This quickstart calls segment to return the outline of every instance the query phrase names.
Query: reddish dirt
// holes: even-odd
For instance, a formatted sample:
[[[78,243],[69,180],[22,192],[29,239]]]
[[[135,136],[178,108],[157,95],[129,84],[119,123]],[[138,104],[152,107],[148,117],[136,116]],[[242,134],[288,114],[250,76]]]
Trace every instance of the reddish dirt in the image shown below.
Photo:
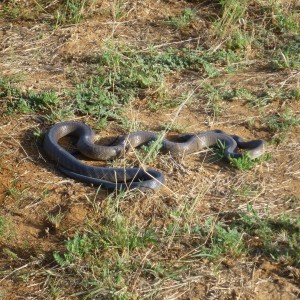
[[[64,249],[64,241],[91,220],[99,227],[105,216],[96,213],[92,203],[95,198],[100,212],[109,193],[102,190],[95,194],[95,187],[75,182],[59,173],[45,155],[41,146],[41,140],[34,136],[35,130],[47,131],[48,126],[43,121],[43,116],[36,113],[6,115],[1,107],[0,136],[0,194],[1,216],[7,218],[9,227],[5,245],[0,238],[0,293],[5,292],[3,299],[38,298],[39,289],[43,289],[43,277],[19,278],[12,276],[28,264],[38,265],[38,257],[42,260],[53,252]],[[191,24],[189,28],[176,33],[162,21],[168,16],[177,15],[183,8],[183,1],[133,1],[127,4],[128,17],[125,21],[113,22],[110,17],[110,7],[108,1],[95,1],[102,4],[103,13],[77,25],[60,27],[54,30],[41,23],[22,21],[0,22],[0,76],[22,78],[15,85],[23,91],[37,91],[54,90],[58,92],[73,87],[73,80],[79,81],[90,71],[87,59],[100,52],[105,40],[113,38],[121,43],[130,41],[133,46],[146,47],[149,42],[156,45],[173,45],[182,40],[204,40],[209,26],[207,8],[198,16],[199,20]],[[183,196],[192,198],[203,190],[203,198],[194,206],[199,219],[217,215],[224,212],[245,211],[248,202],[257,210],[269,209],[275,217],[283,212],[298,216],[300,208],[300,163],[298,155],[300,150],[299,137],[300,131],[299,127],[291,130],[285,142],[279,145],[268,145],[268,151],[273,158],[248,172],[240,172],[228,166],[226,162],[211,162],[211,153],[207,151],[177,160],[167,155],[160,155],[150,167],[161,169],[166,177],[166,187],[152,196],[141,194],[119,204],[124,213],[137,224],[144,224],[151,221],[158,228],[166,225],[166,211],[180,205]],[[251,262],[242,259],[238,262],[225,258],[221,264],[219,274],[214,273],[214,265],[205,261],[195,267],[190,281],[183,283],[176,299],[253,299],[262,300],[297,299],[300,294],[300,274],[298,268],[253,257]],[[262,123],[259,111],[239,101],[221,103],[224,111],[218,118],[207,113],[207,100],[197,97],[180,111],[172,109],[162,109],[155,112],[149,110],[147,99],[137,99],[127,108],[126,115],[133,125],[137,121],[140,128],[158,132],[163,125],[175,119],[188,132],[198,132],[209,129],[221,129],[228,133],[240,135],[246,139],[264,139],[268,141],[274,136]],[[296,78],[287,73],[266,71],[254,67],[237,74],[223,76],[220,81],[228,81],[232,86],[253,89],[262,89],[266,84],[275,87],[287,80],[286,84],[295,84]],[[189,86],[194,88],[202,82],[191,72],[176,79],[176,74],[166,83],[175,96]],[[254,197],[228,197],[233,187],[243,187],[245,184],[258,188]],[[105,132],[97,131],[99,137],[112,137],[126,133],[118,122],[110,122]],[[57,227],[48,221],[45,212],[53,214],[61,213],[65,216]],[[279,99],[269,106],[265,114],[282,110],[287,104]],[[180,249],[170,249],[170,259],[186,254]],[[4,251],[8,248],[25,264],[17,263]],[[291,104],[293,111],[299,116],[299,102]],[[160,299],[168,299],[171,291],[162,292]],[[128,154],[129,162],[137,163],[134,154]],[[87,117],[77,117],[79,121],[93,122]],[[248,117],[255,118],[254,125],[248,126]],[[9,266],[12,274],[4,275],[5,268]],[[122,164],[126,161],[121,158],[115,164]],[[189,42],[179,44],[189,46]],[[203,32],[200,38],[198,32]]]

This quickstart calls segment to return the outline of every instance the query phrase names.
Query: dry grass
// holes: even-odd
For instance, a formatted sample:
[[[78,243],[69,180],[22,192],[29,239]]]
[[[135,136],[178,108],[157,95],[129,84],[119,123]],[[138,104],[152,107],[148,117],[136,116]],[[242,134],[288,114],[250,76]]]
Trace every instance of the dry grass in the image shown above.
[[[2,115],[0,126],[0,204],[0,299],[154,299],[297,299],[300,294],[300,237],[299,218],[300,202],[299,123],[300,75],[299,54],[299,4],[295,1],[247,1],[242,9],[233,1],[83,1],[69,1],[55,1],[47,4],[43,1],[2,1],[0,5],[0,108]],[[263,160],[247,171],[242,171],[221,160],[210,150],[179,158],[160,154],[147,166],[162,170],[167,180],[165,187],[155,193],[130,192],[109,194],[105,191],[64,178],[44,155],[41,145],[42,134],[52,123],[68,119],[83,121],[98,129],[97,133],[105,139],[139,129],[165,133],[194,132],[216,128],[250,139],[262,138],[268,141],[269,160]],[[136,150],[126,156],[108,164],[113,166],[144,165],[142,150]]]

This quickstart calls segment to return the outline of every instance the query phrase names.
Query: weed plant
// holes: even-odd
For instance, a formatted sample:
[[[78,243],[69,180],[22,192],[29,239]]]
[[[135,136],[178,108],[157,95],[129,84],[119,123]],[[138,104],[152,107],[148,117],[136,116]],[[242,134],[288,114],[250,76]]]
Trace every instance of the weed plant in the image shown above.
[[[274,135],[273,142],[278,143],[279,143],[285,140],[288,134],[293,127],[298,127],[300,124],[300,119],[289,109],[288,108],[285,112],[281,113],[275,113],[271,114],[265,118],[265,123]]]
[[[56,120],[68,116],[76,114],[88,114],[95,117],[98,121],[98,128],[106,127],[108,119],[119,119],[122,113],[122,106],[137,98],[144,97],[148,90],[159,90],[168,74],[188,70],[203,72],[209,77],[213,77],[219,74],[218,68],[238,59],[232,52],[228,52],[221,50],[211,54],[206,52],[202,49],[195,50],[189,49],[178,50],[173,48],[168,48],[163,52],[153,51],[144,53],[131,48],[118,46],[108,43],[106,50],[96,58],[96,69],[97,75],[91,77],[84,83],[77,84],[73,91],[66,91],[59,96],[54,91],[49,91],[38,93],[33,92],[23,93],[17,89],[8,81],[2,80],[0,83],[2,97],[8,98],[10,100],[7,104],[7,113],[19,112],[23,113],[27,113],[35,111],[42,111],[47,114],[49,120]],[[163,106],[167,107],[175,105],[165,101]],[[64,99],[63,106],[60,98]],[[151,97],[155,97],[154,92]],[[70,103],[66,106],[66,101]]]
[[[197,12],[189,8],[186,8],[188,9],[184,9],[181,13],[180,16],[174,17],[172,17],[170,21],[167,21],[167,23],[176,28],[180,29],[185,27],[189,25],[190,23],[194,18]]]

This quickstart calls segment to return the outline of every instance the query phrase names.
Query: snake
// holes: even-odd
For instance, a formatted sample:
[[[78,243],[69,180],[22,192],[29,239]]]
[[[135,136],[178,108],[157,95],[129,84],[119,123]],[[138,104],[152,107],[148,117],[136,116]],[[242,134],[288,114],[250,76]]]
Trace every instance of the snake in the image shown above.
[[[165,179],[163,174],[159,171],[151,169],[139,168],[134,167],[130,168],[122,168],[102,167],[86,164],[81,161],[59,144],[59,140],[68,135],[74,136],[77,140],[77,148],[83,155],[95,160],[111,160],[115,158],[120,157],[131,148],[135,148],[153,141],[159,141],[161,144],[161,150],[175,156],[186,154],[194,153],[202,149],[215,145],[222,145],[224,148],[224,155],[227,159],[232,158],[240,158],[243,154],[238,152],[238,148],[247,149],[247,154],[251,159],[255,159],[261,156],[266,150],[266,142],[263,140],[254,140],[246,142],[240,137],[236,135],[229,135],[221,130],[213,130],[205,131],[195,134],[183,134],[178,136],[178,140],[174,141],[169,140],[156,133],[145,131],[139,131],[130,133],[119,138],[117,144],[111,145],[99,145],[94,143],[95,134],[92,128],[82,122],[72,121],[65,121],[53,125],[46,133],[43,142],[43,148],[48,157],[56,162],[57,168],[65,175],[79,181],[97,185],[109,190],[126,190],[137,189],[142,191],[149,190],[156,190],[165,184]]]

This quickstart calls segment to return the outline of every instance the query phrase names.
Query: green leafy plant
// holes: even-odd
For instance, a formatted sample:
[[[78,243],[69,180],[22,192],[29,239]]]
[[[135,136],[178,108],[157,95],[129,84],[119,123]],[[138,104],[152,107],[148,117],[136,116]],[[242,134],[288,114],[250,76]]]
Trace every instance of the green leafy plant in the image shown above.
[[[250,37],[244,32],[240,30],[236,30],[238,31],[233,32],[227,42],[227,46],[228,48],[233,50],[240,49],[246,49],[251,43]]]
[[[175,27],[178,28],[182,28],[190,24],[190,23],[194,18],[196,14],[196,12],[190,8],[187,8],[182,11],[180,16],[174,17],[172,17],[170,21],[167,21],[170,25]]]
[[[299,69],[300,67],[299,52],[299,44],[294,41],[287,43],[278,49],[275,50],[272,57],[271,63],[271,67],[275,70],[294,69]]]
[[[293,114],[291,110],[287,109],[285,112],[281,113],[277,113],[269,115],[265,120],[266,120],[266,124],[270,130],[271,129],[274,132],[286,132],[291,128],[300,125],[300,119],[296,116]]]
[[[220,222],[215,223],[213,219],[211,218],[206,221],[204,226],[199,228],[203,235],[207,234],[208,236],[207,240],[205,245],[199,247],[199,251],[193,257],[206,257],[213,260],[218,259],[226,255],[231,255],[235,257],[238,257],[247,252],[243,239],[243,234],[236,228],[231,228]]]
[[[104,228],[99,232],[94,233],[94,237],[96,237],[100,240],[102,245],[106,248],[113,248],[122,250],[122,249],[130,252],[138,248],[144,248],[147,244],[156,242],[155,234],[153,230],[139,230],[138,228],[134,227],[128,225],[126,219],[119,214],[117,214],[114,221]]]
[[[66,243],[66,252],[62,255],[57,252],[54,252],[53,255],[56,262],[62,266],[66,266],[70,265],[75,262],[85,258],[92,250],[94,247],[92,243],[92,240],[87,236],[89,235],[83,234],[82,236],[78,233],[76,233],[73,239],[69,239]]]
[[[48,91],[40,93],[30,92],[26,93],[22,93],[16,89],[12,88],[7,94],[10,99],[9,103],[7,105],[7,113],[15,113],[13,112],[27,113],[39,110],[44,111],[50,111],[55,109],[59,105],[60,101],[55,92],[51,91]]]
[[[271,156],[269,153],[265,154],[260,157],[255,159],[250,159],[252,158],[246,153],[248,152],[242,154],[242,156],[238,158],[229,157],[230,164],[240,170],[249,170],[253,168],[255,166],[263,161],[270,160]]]
[[[271,159],[271,155],[268,153],[266,153],[259,157],[254,159],[251,158],[247,152],[246,150],[241,156],[236,158],[230,156],[226,157],[229,161],[232,166],[240,170],[249,170],[251,169],[258,164]],[[218,141],[217,145],[213,148],[215,154],[222,159],[226,158],[225,157],[225,152],[226,146],[222,141]]]
[[[148,163],[150,163],[155,160],[163,145],[161,141],[161,137],[159,137],[155,140],[150,142],[146,145],[142,145],[141,148],[145,153],[145,155],[143,159],[142,157],[143,162]]]

